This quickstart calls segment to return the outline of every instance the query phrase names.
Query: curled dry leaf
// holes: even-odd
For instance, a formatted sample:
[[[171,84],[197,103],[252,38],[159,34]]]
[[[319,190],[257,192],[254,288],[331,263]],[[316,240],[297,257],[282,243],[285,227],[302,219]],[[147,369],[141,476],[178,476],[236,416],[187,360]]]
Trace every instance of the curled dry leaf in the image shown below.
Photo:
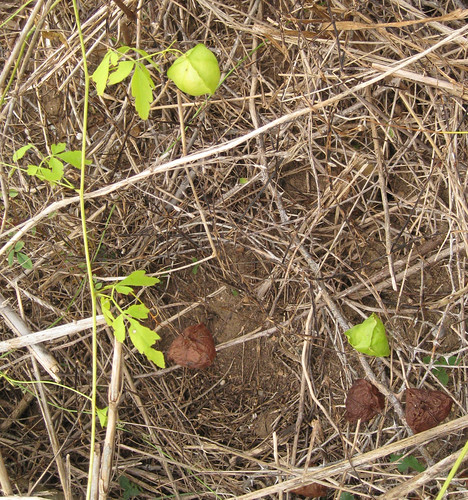
[[[352,423],[356,423],[360,418],[362,422],[367,422],[383,410],[385,403],[384,396],[378,391],[376,387],[369,382],[363,379],[357,379],[348,392],[346,403],[346,419]]]
[[[202,369],[210,366],[213,362],[216,355],[216,351],[213,336],[203,322],[199,324],[190,326],[183,331],[181,335],[174,340],[171,345],[168,352],[168,357],[178,364],[185,367],[197,369]]]
[[[328,488],[326,486],[316,483],[312,483],[292,490],[290,492],[301,496],[313,498],[318,498],[324,496],[326,496],[328,492]]]
[[[408,424],[415,433],[418,433],[427,430],[436,426],[444,420],[449,414],[453,401],[451,398],[441,391],[435,390],[413,389],[408,389],[405,391],[406,401],[406,410],[405,414]]]

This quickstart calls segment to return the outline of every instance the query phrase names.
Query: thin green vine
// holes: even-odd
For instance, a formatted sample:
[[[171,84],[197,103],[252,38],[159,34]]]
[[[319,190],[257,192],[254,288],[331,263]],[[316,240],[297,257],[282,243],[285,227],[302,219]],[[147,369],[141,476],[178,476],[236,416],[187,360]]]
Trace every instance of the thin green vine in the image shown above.
[[[74,13],[80,42],[83,62],[84,82],[85,86],[84,91],[84,101],[82,131],[81,164],[80,185],[79,189],[80,205],[80,215],[82,228],[84,249],[87,273],[92,305],[91,313],[93,318],[92,335],[92,378],[91,401],[91,429],[89,459],[89,468],[86,500],[90,500],[91,496],[91,486],[93,482],[93,474],[96,428],[97,357],[97,324],[96,320],[97,312],[97,303],[96,292],[93,280],[92,265],[89,249],[86,220],[84,195],[86,167],[86,146],[89,96],[90,78],[87,65],[86,51],[78,11],[77,0],[73,0]]]

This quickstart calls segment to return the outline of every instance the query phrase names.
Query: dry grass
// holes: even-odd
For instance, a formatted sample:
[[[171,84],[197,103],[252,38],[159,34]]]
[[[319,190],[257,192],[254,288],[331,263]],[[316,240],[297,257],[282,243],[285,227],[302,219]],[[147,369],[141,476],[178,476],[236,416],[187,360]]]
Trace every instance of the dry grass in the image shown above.
[[[126,42],[154,53],[172,44],[183,51],[202,41],[215,51],[227,80],[208,102],[182,95],[158,73],[150,120],[139,120],[126,84],[109,87],[102,99],[91,88],[88,157],[93,161],[86,178],[88,233],[97,279],[111,280],[141,268],[163,280],[140,294],[154,315],[148,325],[160,331],[162,351],[185,326],[204,320],[213,332],[220,351],[215,365],[201,373],[173,367],[159,371],[127,346],[114,345],[111,333],[99,326],[98,407],[110,406],[109,427],[98,429],[96,471],[101,497],[120,498],[119,478],[125,477],[140,488],[140,498],[293,498],[287,490],[313,479],[330,486],[329,498],[338,498],[345,490],[358,498],[434,498],[466,438],[467,364],[468,135],[467,130],[468,11],[464,1],[325,2],[169,0],[126,2],[139,21],[131,21],[115,3],[86,0],[78,3],[92,72],[109,46]],[[90,317],[90,297],[85,281],[83,246],[76,192],[29,178],[24,167],[39,159],[31,153],[12,170],[12,152],[30,142],[45,154],[53,143],[66,142],[68,149],[79,149],[84,98],[82,61],[71,3],[39,0],[14,14],[17,2],[2,2],[0,90],[5,97],[1,109],[1,257],[3,340]],[[60,337],[35,345],[32,357],[24,348],[6,351],[0,363],[0,371],[21,384],[2,379],[0,425],[4,469],[1,475],[3,492],[72,499],[85,497],[89,458],[90,417],[88,395],[91,390],[91,335],[79,326],[78,331],[53,330]],[[413,437],[404,417],[403,390],[409,386],[443,390],[455,400],[447,423]],[[342,332],[375,311],[387,325],[393,355],[388,359],[369,359],[351,350]],[[345,393],[358,376],[371,380],[387,397],[386,412],[356,429],[344,420]],[[423,357],[457,356],[446,388],[440,383]],[[6,261],[12,242],[21,240],[35,267],[29,271]],[[389,454],[413,454],[427,471],[399,473]],[[450,499],[467,498],[467,482],[457,477],[449,487]],[[56,378],[62,385],[25,383]],[[77,186],[77,172],[69,171],[68,179]],[[8,199],[11,188],[19,194]]]

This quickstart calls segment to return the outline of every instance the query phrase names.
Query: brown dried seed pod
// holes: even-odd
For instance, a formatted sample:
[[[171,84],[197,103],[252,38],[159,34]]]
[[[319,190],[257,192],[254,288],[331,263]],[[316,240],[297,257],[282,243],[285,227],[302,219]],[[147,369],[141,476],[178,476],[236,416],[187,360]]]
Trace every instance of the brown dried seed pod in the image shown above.
[[[451,398],[441,391],[435,390],[413,389],[408,389],[405,391],[406,403],[406,409],[405,414],[408,424],[415,433],[421,432],[427,430],[436,426],[444,420],[449,414],[453,401]]]
[[[313,498],[318,498],[324,496],[326,496],[328,492],[328,488],[326,486],[316,483],[312,483],[307,485],[299,487],[290,491],[290,492],[301,496]]]
[[[211,333],[207,328],[203,322],[199,324],[190,326],[183,331],[181,335],[174,340],[171,345],[168,352],[168,357],[178,364],[185,367],[197,369],[202,369],[211,365],[215,359],[216,351],[214,341]]]
[[[356,423],[360,418],[362,422],[369,421],[376,415],[382,411],[385,405],[385,400],[383,395],[378,391],[376,387],[366,380],[362,379],[357,379],[348,392],[346,403],[346,411],[345,418],[352,423]]]

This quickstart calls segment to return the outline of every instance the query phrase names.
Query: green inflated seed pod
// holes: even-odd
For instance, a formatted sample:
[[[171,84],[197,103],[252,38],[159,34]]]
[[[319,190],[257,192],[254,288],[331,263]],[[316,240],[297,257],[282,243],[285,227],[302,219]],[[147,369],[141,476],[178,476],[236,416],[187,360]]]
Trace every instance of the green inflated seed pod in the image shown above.
[[[346,331],[345,334],[348,338],[349,343],[359,352],[373,356],[380,357],[388,356],[391,353],[385,331],[385,326],[377,315],[374,312],[371,316],[361,323]]]

